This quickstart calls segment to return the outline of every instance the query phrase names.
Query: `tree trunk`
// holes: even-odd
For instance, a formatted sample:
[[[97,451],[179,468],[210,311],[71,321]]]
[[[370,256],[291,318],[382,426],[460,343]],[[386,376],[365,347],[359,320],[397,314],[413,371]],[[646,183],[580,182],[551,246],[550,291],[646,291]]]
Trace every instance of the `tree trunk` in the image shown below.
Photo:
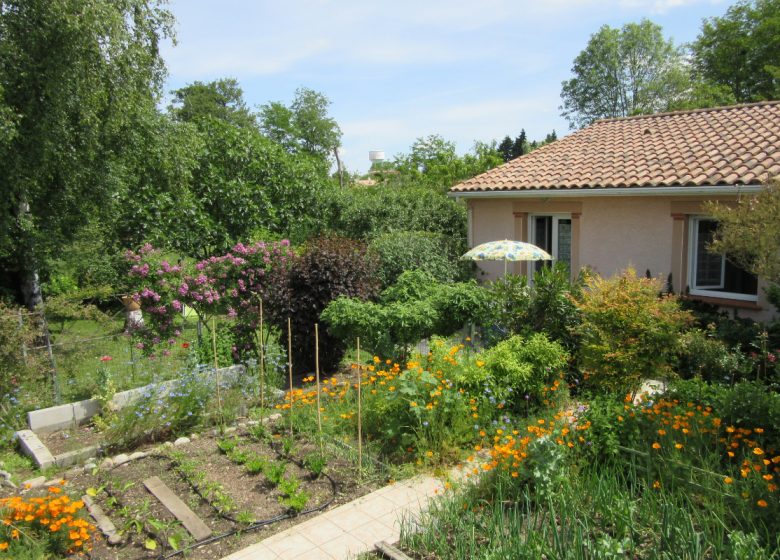
[[[23,195],[18,206],[17,222],[22,234],[22,239],[18,246],[18,269],[20,273],[20,288],[23,298],[23,303],[30,311],[34,311],[36,307],[42,304],[42,295],[38,272],[38,267],[33,251],[34,245],[30,237],[21,225],[26,222],[30,211],[30,207]]]
[[[33,264],[29,261],[24,263],[24,268],[21,273],[22,275],[20,288],[22,293],[25,306],[32,312],[38,306],[42,304],[42,293],[37,270],[35,266],[29,266],[34,270],[29,270],[27,265]]]
[[[339,156],[338,147],[334,147],[334,154],[337,164],[337,169],[339,177],[339,183],[341,190],[344,186],[343,173],[343,168],[341,160]]]

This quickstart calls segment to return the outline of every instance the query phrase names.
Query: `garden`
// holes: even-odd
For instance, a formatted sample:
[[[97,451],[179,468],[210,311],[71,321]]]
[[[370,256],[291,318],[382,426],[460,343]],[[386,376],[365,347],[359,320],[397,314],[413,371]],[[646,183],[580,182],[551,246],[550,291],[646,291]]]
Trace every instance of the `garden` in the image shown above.
[[[176,260],[150,245],[125,253],[128,293],[144,317],[108,342],[133,351],[137,364],[106,354],[92,358],[93,375],[80,364],[71,378],[86,389],[62,391],[92,411],[64,426],[41,427],[35,435],[55,458],[54,465],[36,465],[18,453],[12,436],[4,445],[0,553],[15,558],[67,557],[122,558],[221,557],[331,507],[422,471],[444,478],[446,490],[417,522],[404,524],[399,547],[412,558],[774,558],[779,554],[780,412],[777,327],[740,320],[664,292],[662,282],[628,271],[609,279],[584,271],[573,281],[564,265],[541,268],[530,282],[512,274],[487,284],[439,278],[423,267],[404,266],[356,241],[330,236],[295,247],[286,241],[237,244],[229,253],[198,261]],[[36,418],[34,392],[54,395],[50,371],[19,351],[6,353],[5,392],[17,401],[3,406],[5,429],[21,430],[20,417]],[[4,328],[4,349],[23,343],[24,329]],[[70,465],[61,461],[86,448]]]

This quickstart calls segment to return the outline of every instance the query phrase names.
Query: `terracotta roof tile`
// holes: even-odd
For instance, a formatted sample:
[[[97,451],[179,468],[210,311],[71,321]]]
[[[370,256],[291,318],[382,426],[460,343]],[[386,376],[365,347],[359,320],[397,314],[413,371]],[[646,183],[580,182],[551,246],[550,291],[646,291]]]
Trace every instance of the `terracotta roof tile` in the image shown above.
[[[537,189],[557,189],[754,184],[780,172],[780,100],[750,104],[598,121],[590,126],[453,187],[450,192],[499,191]]]

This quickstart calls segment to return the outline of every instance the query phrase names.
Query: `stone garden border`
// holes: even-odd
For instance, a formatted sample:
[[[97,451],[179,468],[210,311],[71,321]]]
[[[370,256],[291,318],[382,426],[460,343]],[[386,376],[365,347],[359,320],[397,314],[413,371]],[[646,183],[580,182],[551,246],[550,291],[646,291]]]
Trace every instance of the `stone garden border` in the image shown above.
[[[29,429],[17,431],[15,435],[23,453],[33,459],[37,466],[42,469],[54,466],[64,468],[96,457],[101,454],[100,446],[91,446],[67,452],[54,456],[36,434],[45,434],[64,429],[74,428],[85,423],[100,412],[101,406],[95,398],[80,401],[27,412]],[[115,393],[112,402],[118,411],[132,404],[146,391],[151,390],[167,394],[178,380],[174,379]],[[246,371],[244,365],[235,365],[217,370],[222,380],[235,384]],[[203,371],[204,380],[209,381],[215,375],[213,370]]]

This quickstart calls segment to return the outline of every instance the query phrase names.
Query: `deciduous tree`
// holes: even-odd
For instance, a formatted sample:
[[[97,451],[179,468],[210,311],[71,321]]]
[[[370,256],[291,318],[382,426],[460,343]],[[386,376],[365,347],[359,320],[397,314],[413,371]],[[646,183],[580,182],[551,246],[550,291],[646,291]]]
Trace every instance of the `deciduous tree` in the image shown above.
[[[710,204],[707,209],[708,213],[718,220],[719,224],[712,250],[722,252],[743,268],[775,284],[780,285],[780,217],[780,178],[773,178],[756,197],[746,197],[741,199],[735,207],[714,203]]]
[[[208,117],[215,118],[240,126],[256,126],[255,117],[246,106],[243,96],[243,92],[237,81],[231,78],[227,78],[205,83],[198,81],[172,92],[174,96],[168,111],[177,119],[186,122],[194,122]]]
[[[693,62],[705,81],[728,88],[737,102],[746,102],[780,98],[780,0],[754,0],[739,2],[729,8],[724,16],[705,19],[701,32],[692,45]]]
[[[0,78],[5,108],[0,116],[6,139],[6,148],[0,161],[0,254],[4,269],[17,273],[27,305],[39,303],[38,267],[71,237],[88,218],[110,208],[117,185],[113,172],[114,163],[124,157],[123,135],[132,128],[135,115],[156,103],[165,71],[159,52],[159,42],[172,34],[172,15],[162,8],[162,0],[4,0],[0,5]]]
[[[617,30],[606,25],[591,37],[585,49],[575,58],[572,70],[574,77],[562,83],[562,114],[569,122],[572,128],[583,127],[600,118],[620,117],[666,110],[686,96],[690,88],[690,74],[684,63],[681,52],[671,41],[664,38],[661,27],[644,18],[640,23],[630,23]]]

